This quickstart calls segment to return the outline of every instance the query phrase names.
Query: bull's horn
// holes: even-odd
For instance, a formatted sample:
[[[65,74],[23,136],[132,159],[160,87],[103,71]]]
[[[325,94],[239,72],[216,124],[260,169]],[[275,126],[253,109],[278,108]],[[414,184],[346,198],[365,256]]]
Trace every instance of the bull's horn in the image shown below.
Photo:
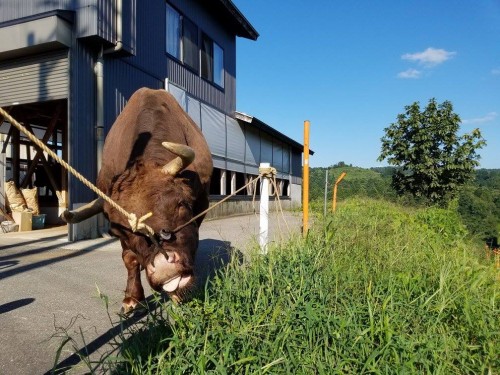
[[[195,157],[195,153],[193,149],[186,145],[168,142],[163,142],[162,145],[168,150],[178,156],[168,163],[162,168],[162,172],[173,176],[177,175],[181,171],[191,164]]]
[[[102,198],[98,198],[93,201],[72,211],[65,210],[60,216],[64,221],[71,224],[78,223],[93,216],[102,212],[103,208],[104,201]]]

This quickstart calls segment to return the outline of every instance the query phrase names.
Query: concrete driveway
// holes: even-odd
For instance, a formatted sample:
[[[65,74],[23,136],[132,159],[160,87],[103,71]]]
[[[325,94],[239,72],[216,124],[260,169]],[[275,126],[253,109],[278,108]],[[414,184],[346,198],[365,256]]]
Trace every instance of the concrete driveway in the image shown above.
[[[115,239],[105,238],[71,243],[67,241],[66,227],[0,235],[0,374],[5,375],[49,373],[56,363],[59,368],[69,365],[78,365],[71,373],[85,373],[90,371],[75,353],[89,353],[92,359],[96,360],[109,353],[113,341],[120,331],[118,312],[120,308],[126,281],[126,272],[121,259],[120,245]],[[247,215],[203,222],[200,233],[200,244],[197,255],[196,264],[200,280],[206,280],[207,275],[227,257],[228,249],[232,247],[244,252],[257,243],[259,219],[257,215]],[[273,214],[270,220],[270,240],[277,242],[300,233],[301,220],[299,215],[287,212],[284,221],[281,214]],[[67,333],[75,340],[66,344],[59,360],[55,362],[56,353]],[[99,291],[108,297],[109,304],[108,311],[99,295]],[[139,320],[141,316],[128,318],[123,324],[127,326]],[[144,282],[146,295],[152,293]]]

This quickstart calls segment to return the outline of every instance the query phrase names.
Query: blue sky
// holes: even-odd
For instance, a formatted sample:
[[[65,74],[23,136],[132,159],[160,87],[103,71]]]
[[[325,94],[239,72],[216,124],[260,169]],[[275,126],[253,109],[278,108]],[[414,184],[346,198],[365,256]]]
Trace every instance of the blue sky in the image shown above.
[[[455,1],[443,0],[401,1],[348,1],[314,0],[307,2],[295,0],[232,0],[261,35],[257,41],[237,38],[237,109],[258,118],[297,141],[303,143],[303,120],[311,120],[311,147],[316,153],[311,158],[312,167],[328,166],[341,161],[365,168],[386,165],[377,161],[383,129],[396,121],[397,115],[404,112],[404,107],[418,100],[423,108],[432,97],[439,102],[451,100],[455,112],[462,118],[461,133],[468,132],[479,127],[488,145],[480,151],[482,168],[500,168],[500,0]]]

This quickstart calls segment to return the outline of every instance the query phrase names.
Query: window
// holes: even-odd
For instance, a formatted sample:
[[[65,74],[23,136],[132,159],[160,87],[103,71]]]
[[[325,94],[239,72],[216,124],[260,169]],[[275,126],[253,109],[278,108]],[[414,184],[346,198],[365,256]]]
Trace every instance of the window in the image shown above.
[[[223,88],[224,88],[224,56],[222,48],[214,42],[213,53],[213,79],[214,83]]]
[[[167,4],[166,17],[167,26],[166,51],[171,55],[196,71],[198,70],[198,29],[195,24],[183,16],[173,8]]]
[[[197,71],[198,69],[198,30],[195,24],[188,20],[189,19],[184,18],[182,24],[183,28],[182,43],[183,59],[182,57],[183,62],[189,66]]]
[[[201,76],[209,81],[213,81],[213,41],[207,36],[204,33],[202,37],[201,54]]]
[[[166,48],[167,53],[181,62],[193,70],[199,73],[201,77],[223,89],[225,82],[224,59],[224,51],[221,46],[216,43],[210,37],[203,33],[201,35],[201,42],[199,39],[199,31],[197,26],[171,6],[166,3],[166,21],[167,25]]]
[[[167,53],[180,60],[181,60],[180,48],[181,34],[181,21],[180,14],[175,10],[171,6],[167,5],[167,21],[167,30],[166,47]]]
[[[201,76],[207,80],[212,82],[224,89],[224,52],[222,48],[204,33],[202,37],[201,54]]]

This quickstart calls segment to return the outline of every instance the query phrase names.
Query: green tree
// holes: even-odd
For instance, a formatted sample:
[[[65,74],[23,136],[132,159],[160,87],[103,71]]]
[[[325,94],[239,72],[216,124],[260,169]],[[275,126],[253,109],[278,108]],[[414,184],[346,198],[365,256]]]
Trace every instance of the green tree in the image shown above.
[[[474,168],[479,166],[477,150],[485,146],[485,141],[482,137],[479,129],[474,129],[470,134],[458,135],[461,119],[453,110],[452,104],[448,101],[438,104],[435,99],[431,99],[423,111],[418,102],[405,107],[405,113],[398,115],[397,121],[384,129],[385,134],[382,140],[382,149],[378,161],[387,160],[389,164],[398,167],[392,178],[392,184],[399,195],[409,193],[415,197],[427,199],[430,203],[444,203],[456,195],[459,188],[473,177]]]

